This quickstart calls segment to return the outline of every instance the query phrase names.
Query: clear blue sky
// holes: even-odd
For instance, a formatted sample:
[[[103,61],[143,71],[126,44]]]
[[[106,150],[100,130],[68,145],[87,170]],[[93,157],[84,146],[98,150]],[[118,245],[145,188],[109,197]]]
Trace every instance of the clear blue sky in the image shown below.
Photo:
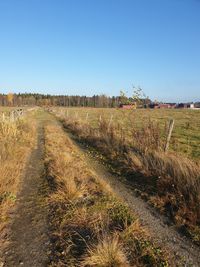
[[[108,95],[118,95],[120,90],[124,89],[130,93],[132,84],[141,86],[147,95],[154,99],[166,101],[187,101],[200,100],[200,0],[0,0],[0,92],[35,92],[57,94],[82,94],[90,95],[104,93]]]

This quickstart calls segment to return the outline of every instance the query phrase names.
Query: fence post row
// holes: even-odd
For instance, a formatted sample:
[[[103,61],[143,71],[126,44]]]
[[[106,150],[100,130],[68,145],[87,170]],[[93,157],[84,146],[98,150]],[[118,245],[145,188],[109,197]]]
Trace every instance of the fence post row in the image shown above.
[[[9,113],[7,117],[3,111],[2,116],[2,121],[4,121],[8,120],[12,122],[19,118],[20,117],[24,115],[24,113],[22,109],[15,109],[17,110],[13,110],[10,112]]]

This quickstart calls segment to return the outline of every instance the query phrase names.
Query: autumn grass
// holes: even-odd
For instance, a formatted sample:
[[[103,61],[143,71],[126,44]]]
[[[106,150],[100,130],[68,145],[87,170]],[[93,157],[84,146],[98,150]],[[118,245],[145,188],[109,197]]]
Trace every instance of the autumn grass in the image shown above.
[[[30,123],[27,118],[19,119],[14,122],[6,121],[0,121],[0,232],[7,223],[9,218],[8,213],[9,209],[13,206],[15,202],[20,180],[30,149],[33,145],[34,141],[35,131],[34,122]]]
[[[99,266],[104,267],[111,266],[122,267],[130,266],[128,263],[127,258],[124,252],[123,251],[124,249],[122,243],[120,243],[119,238],[117,235],[113,237],[103,237],[102,239],[98,240],[98,244],[96,246],[89,248],[88,253],[82,264],[82,266]]]
[[[137,220],[135,216],[123,202],[115,196],[110,187],[96,177],[94,173],[90,171],[79,151],[67,136],[59,125],[53,124],[47,126],[45,130],[45,157],[46,175],[51,189],[51,193],[49,197],[50,215],[49,221],[51,222],[51,240],[53,244],[53,252],[50,266],[97,266],[105,267],[118,266],[122,267],[129,266],[168,266],[162,251],[150,242],[148,234],[142,227]]]
[[[14,107],[9,107],[5,106],[5,107],[0,106],[0,115],[3,113],[7,114],[14,109],[16,108]]]
[[[93,128],[98,128],[99,120],[100,118],[104,118],[107,121],[109,121],[112,115],[112,124],[116,129],[119,123],[123,131],[126,138],[131,142],[133,141],[133,135],[132,137],[133,128],[138,129],[142,127],[144,121],[146,125],[150,119],[154,124],[158,124],[164,134],[166,134],[167,127],[170,119],[175,119],[175,126],[173,132],[172,139],[170,145],[170,150],[174,151],[180,154],[181,153],[190,158],[196,159],[200,159],[200,148],[199,144],[200,140],[200,110],[178,109],[159,109],[155,110],[151,109],[125,110],[121,109],[101,108],[54,108],[55,111],[63,116],[68,117],[72,119],[78,119],[83,122],[87,122]]]
[[[103,118],[98,122],[98,127],[94,127],[87,122],[75,117],[64,117],[62,113],[61,116],[64,126],[77,136],[81,142],[85,142],[97,150],[104,155],[105,160],[111,164],[113,169],[125,177],[139,189],[138,192],[152,205],[168,216],[178,227],[185,234],[191,237],[196,243],[200,244],[200,211],[199,207],[200,197],[200,162],[184,156],[184,154],[171,151],[165,154],[164,150],[166,137],[162,127],[156,122],[151,120],[143,121],[139,128],[133,125],[129,130],[132,135],[132,143],[127,137],[121,125],[114,126],[110,121]]]

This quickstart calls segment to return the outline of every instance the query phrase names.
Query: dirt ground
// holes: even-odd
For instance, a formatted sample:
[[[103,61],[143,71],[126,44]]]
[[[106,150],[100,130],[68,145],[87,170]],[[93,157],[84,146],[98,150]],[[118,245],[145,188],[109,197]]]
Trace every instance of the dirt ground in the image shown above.
[[[3,255],[0,254],[2,261],[0,266],[11,267],[23,266],[30,267],[35,267],[46,266],[48,261],[48,252],[50,244],[48,236],[48,224],[47,220],[48,208],[46,204],[46,197],[48,190],[48,185],[43,176],[44,168],[43,156],[44,150],[43,127],[42,123],[40,121],[38,128],[38,136],[37,145],[32,152],[28,163],[25,169],[24,174],[21,180],[21,189],[17,197],[16,208],[10,212],[10,223],[7,230],[6,237],[6,245],[3,250]]]

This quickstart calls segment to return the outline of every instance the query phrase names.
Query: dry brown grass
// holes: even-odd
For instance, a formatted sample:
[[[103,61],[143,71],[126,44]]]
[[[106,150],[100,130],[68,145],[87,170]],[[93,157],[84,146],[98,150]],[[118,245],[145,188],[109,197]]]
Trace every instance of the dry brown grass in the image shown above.
[[[99,240],[97,245],[88,249],[88,255],[84,260],[82,266],[87,267],[85,266],[104,267],[114,267],[112,266],[119,267],[127,267],[129,266],[126,254],[124,251],[123,245],[119,240],[119,236],[117,235],[112,237],[110,237],[106,236]]]
[[[168,129],[169,120],[173,118],[175,121],[175,126],[173,131],[172,138],[170,146],[170,150],[175,151],[178,153],[182,153],[190,158],[195,158],[197,161],[200,157],[200,148],[199,144],[200,132],[199,133],[200,125],[200,110],[176,109],[148,109],[126,110],[121,109],[99,108],[76,108],[72,108],[54,107],[53,110],[58,114],[66,118],[76,119],[78,118],[81,123],[87,123],[93,128],[97,129],[98,127],[100,118],[108,122],[109,123],[111,116],[113,116],[111,125],[115,126],[117,129],[119,124],[126,139],[129,139],[132,144],[133,142],[133,135],[134,129],[142,129],[144,125],[148,125],[150,120],[154,125],[154,127],[159,127],[165,138],[167,127]],[[145,127],[145,132],[148,129]]]
[[[101,183],[98,178],[91,172],[77,148],[66,135],[60,126],[55,125],[48,125],[45,130],[45,154],[46,176],[49,182],[51,189],[51,193],[49,197],[51,229],[51,239],[53,243],[53,249],[52,260],[49,266],[109,266],[129,266],[130,261],[133,267],[136,262],[141,266],[145,266],[146,262],[155,255],[156,259],[151,266],[167,266],[163,255],[154,253],[152,243],[148,241],[148,251],[143,258],[143,244],[148,238],[144,233],[143,228],[137,223],[134,224],[135,218],[126,205],[116,198],[109,187],[105,186],[105,182]],[[132,240],[131,247],[136,242],[140,244],[140,252],[134,252],[129,255],[132,250],[127,240]],[[134,241],[131,235],[135,237]]]
[[[0,232],[8,221],[7,211],[14,205],[19,184],[20,180],[30,149],[33,145],[35,136],[35,129],[34,124],[25,119],[13,122],[5,121],[0,121]]]
[[[99,122],[99,126],[95,128],[90,125],[86,122],[81,121],[74,118],[69,118],[62,121],[65,127],[71,130],[74,134],[78,136],[80,140],[88,143],[103,154],[109,162],[116,168],[121,171],[121,174],[126,175],[141,189],[149,195],[154,197],[153,203],[163,211],[167,213],[174,222],[179,226],[187,228],[191,236],[198,242],[200,242],[200,236],[194,235],[189,231],[196,227],[200,229],[200,211],[199,207],[200,197],[200,166],[199,162],[190,159],[174,152],[164,153],[164,146],[163,131],[158,124],[149,120],[143,124],[140,128],[132,128],[132,142],[126,138],[124,131],[119,125],[115,126],[109,125],[109,121],[102,119]]]

